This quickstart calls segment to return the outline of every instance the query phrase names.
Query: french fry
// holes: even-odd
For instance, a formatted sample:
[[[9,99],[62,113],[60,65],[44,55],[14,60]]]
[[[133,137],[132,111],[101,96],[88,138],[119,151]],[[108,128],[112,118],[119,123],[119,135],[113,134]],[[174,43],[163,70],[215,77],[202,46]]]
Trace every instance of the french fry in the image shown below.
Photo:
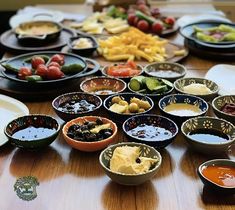
[[[123,33],[118,36],[113,36],[105,40],[99,39],[99,47],[98,52],[106,59],[112,61],[126,60],[143,59],[147,60],[148,62],[159,61],[164,61],[167,56],[165,46],[167,44],[167,40],[162,40],[158,37],[150,34],[146,34],[139,30],[133,27],[130,27],[129,31]]]

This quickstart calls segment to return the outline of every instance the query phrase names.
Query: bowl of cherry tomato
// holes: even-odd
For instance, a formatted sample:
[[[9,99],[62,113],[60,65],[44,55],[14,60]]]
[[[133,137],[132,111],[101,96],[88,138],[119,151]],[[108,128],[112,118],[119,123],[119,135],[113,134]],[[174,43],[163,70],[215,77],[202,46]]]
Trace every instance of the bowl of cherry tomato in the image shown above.
[[[133,77],[133,76],[137,76],[142,74],[143,72],[143,68],[142,66],[137,64],[133,61],[127,61],[126,63],[122,63],[111,65],[106,66],[101,70],[103,75],[107,76],[108,77],[112,77],[124,79],[129,79]]]

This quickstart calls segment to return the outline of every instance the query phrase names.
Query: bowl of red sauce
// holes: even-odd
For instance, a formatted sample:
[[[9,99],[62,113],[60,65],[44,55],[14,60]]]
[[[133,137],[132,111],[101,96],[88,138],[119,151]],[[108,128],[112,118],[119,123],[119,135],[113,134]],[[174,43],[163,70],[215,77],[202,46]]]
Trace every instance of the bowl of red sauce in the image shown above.
[[[199,176],[201,180],[204,184],[206,186],[212,190],[219,192],[233,194],[235,193],[235,162],[234,160],[224,159],[214,159],[203,163],[198,167],[197,171]]]
[[[123,79],[129,79],[135,76],[141,75],[143,72],[143,68],[141,65],[137,64],[133,61],[128,61],[125,63],[119,63],[106,66],[101,70],[103,75],[109,77],[113,77]]]
[[[219,96],[215,98],[212,102],[212,107],[214,112],[217,117],[222,118],[229,121],[234,124],[235,124],[235,95],[225,95],[223,96]]]

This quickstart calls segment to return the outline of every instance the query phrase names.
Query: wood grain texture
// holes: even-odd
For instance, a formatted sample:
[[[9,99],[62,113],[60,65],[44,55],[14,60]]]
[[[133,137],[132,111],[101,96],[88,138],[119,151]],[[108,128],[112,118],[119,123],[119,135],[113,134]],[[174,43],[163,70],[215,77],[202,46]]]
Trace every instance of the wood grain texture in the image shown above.
[[[113,183],[104,173],[98,161],[99,152],[91,153],[85,153],[70,148],[63,139],[61,133],[58,137],[49,147],[40,151],[30,152],[17,149],[10,145],[6,145],[0,148],[0,210],[11,210],[16,209],[21,210],[73,210],[77,209],[86,210],[152,210],[156,209],[169,210],[184,210],[199,209],[218,210],[216,209],[230,210],[234,209],[235,201],[235,196],[218,195],[205,188],[199,179],[196,173],[196,168],[203,162],[215,157],[203,155],[190,150],[184,140],[182,135],[179,133],[175,141],[165,149],[160,150],[163,160],[160,170],[152,180],[142,185],[131,187],[123,186]],[[37,188],[37,198],[29,202],[20,200],[14,191],[13,187],[17,178],[30,175],[38,178],[40,184]],[[203,77],[208,69],[219,62],[204,60],[190,55],[182,62],[188,69],[187,76],[192,76]],[[31,114],[36,113],[47,114],[56,117],[62,126],[63,121],[58,118],[54,112],[51,105],[51,101],[43,102],[26,102]],[[235,145],[232,146],[227,155],[216,156],[216,158],[229,158],[235,160]],[[119,141],[127,140],[119,127],[118,138]],[[181,45],[182,38],[172,36],[171,39],[176,41]],[[151,113],[160,113],[156,107]],[[106,112],[102,111],[101,116],[107,116]],[[214,114],[210,111],[210,115]]]

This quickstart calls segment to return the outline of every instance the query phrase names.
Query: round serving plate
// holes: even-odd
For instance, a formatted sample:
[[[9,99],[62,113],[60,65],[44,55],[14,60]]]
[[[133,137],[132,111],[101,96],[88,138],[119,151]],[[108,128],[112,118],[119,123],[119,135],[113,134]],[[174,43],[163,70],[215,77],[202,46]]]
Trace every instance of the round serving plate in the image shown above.
[[[74,36],[76,36],[76,33],[73,31],[69,29],[65,28],[63,28],[60,35],[57,40],[53,41],[55,42],[50,42],[43,45],[37,45],[25,46],[20,43],[17,38],[14,31],[13,30],[9,30],[3,33],[0,37],[0,42],[3,47],[6,50],[15,54],[25,53],[32,52],[50,50],[59,50],[68,43],[69,39]]]

